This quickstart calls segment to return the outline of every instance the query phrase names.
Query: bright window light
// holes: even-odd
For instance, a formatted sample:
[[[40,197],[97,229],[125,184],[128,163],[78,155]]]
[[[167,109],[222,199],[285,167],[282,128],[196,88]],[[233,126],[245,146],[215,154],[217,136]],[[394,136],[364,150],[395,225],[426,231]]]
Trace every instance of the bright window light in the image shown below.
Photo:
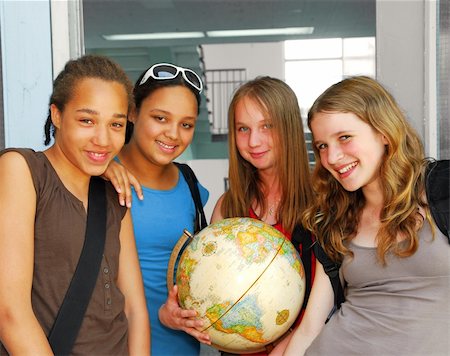
[[[283,28],[261,29],[233,30],[211,31],[206,32],[208,37],[234,37],[257,36],[284,35],[301,35],[312,34],[314,30],[314,27],[293,27],[289,28]]]
[[[327,58],[338,58],[342,57],[342,38],[333,38],[329,39],[318,39],[296,40],[289,40],[285,42],[285,60],[304,59],[313,59],[318,58],[322,59]]]
[[[163,33],[151,33],[129,34],[123,34],[103,35],[102,37],[107,40],[111,41],[144,40],[170,39],[196,38],[200,38],[205,37],[204,32],[167,32]]]

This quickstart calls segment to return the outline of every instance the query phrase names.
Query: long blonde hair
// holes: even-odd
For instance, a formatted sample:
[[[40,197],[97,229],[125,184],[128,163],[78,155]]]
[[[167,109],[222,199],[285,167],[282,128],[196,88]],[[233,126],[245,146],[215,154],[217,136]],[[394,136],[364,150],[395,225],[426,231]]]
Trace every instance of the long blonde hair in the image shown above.
[[[380,168],[380,174],[384,203],[381,213],[381,226],[377,235],[377,256],[381,262],[385,264],[385,254],[390,251],[403,258],[412,255],[418,248],[417,230],[423,222],[418,213],[418,206],[427,207],[421,196],[424,190],[424,170],[425,162],[422,144],[417,134],[407,121],[392,95],[375,80],[368,77],[359,76],[346,79],[332,86],[316,99],[308,114],[308,124],[310,128],[315,115],[320,112],[349,112],[354,114],[386,138],[388,143],[384,159]],[[341,261],[344,255],[349,253],[344,242],[353,238],[356,234],[361,212],[365,202],[361,189],[354,192],[347,192],[321,164],[319,153],[314,146],[316,165],[313,175],[313,183],[317,198],[315,202],[305,213],[303,221],[306,227],[312,231],[321,243],[328,255],[337,261]],[[400,245],[397,239],[399,233],[404,239]],[[426,219],[431,219],[427,208]]]
[[[260,181],[257,169],[243,158],[239,153],[236,144],[235,110],[238,103],[244,98],[249,98],[255,101],[270,120],[273,126],[274,138],[277,148],[277,167],[282,194],[278,212],[279,221],[286,231],[292,232],[296,224],[301,223],[301,215],[312,200],[312,190],[309,165],[300,110],[296,96],[290,87],[281,80],[265,76],[257,78],[241,86],[234,95],[229,108],[228,120],[229,136],[229,189],[225,194],[222,204],[221,212],[224,217],[248,216],[251,205],[255,200],[264,212],[267,208],[263,195],[259,187]]]
[[[417,250],[418,244],[417,232],[423,221],[418,212],[418,206],[428,207],[422,197],[424,190],[424,174],[426,162],[424,158],[423,147],[418,135],[408,122],[392,95],[377,81],[368,77],[360,76],[346,79],[332,86],[316,99],[308,114],[308,124],[310,128],[314,115],[320,112],[351,112],[384,136],[388,142],[385,157],[380,168],[380,173],[384,203],[381,213],[381,226],[377,235],[377,257],[384,264],[386,254],[389,250],[401,257],[411,256]],[[316,203],[305,212],[304,223],[317,237],[328,254],[336,261],[340,261],[349,251],[344,245],[344,241],[355,237],[361,212],[365,202],[361,189],[354,192],[347,192],[321,164],[318,151],[314,146],[314,153],[316,157],[316,165],[313,175],[314,188],[317,194]],[[400,244],[397,238],[399,234],[404,238]],[[431,221],[428,209],[426,209],[426,218]]]

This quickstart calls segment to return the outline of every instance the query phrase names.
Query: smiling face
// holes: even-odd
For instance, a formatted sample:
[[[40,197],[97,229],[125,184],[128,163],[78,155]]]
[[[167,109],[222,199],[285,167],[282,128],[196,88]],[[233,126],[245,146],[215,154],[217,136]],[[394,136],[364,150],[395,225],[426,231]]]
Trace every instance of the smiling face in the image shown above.
[[[110,162],[120,150],[124,144],[128,105],[128,99],[126,91],[121,83],[94,78],[85,78],[80,80],[75,84],[71,97],[64,107],[62,112],[53,103],[50,108],[52,121],[57,130],[55,141],[54,150],[62,160],[66,169],[70,169],[77,176],[95,176],[103,174]]]
[[[378,189],[379,183],[379,172],[381,164],[385,156],[385,146],[387,142],[383,135],[377,132],[369,125],[360,119],[354,113],[332,112],[318,112],[314,116],[311,122],[311,128],[314,139],[314,144],[319,152],[321,163],[347,191],[355,191],[360,188],[366,189],[372,186]]]
[[[138,112],[133,115],[131,120],[134,124],[133,135],[129,145],[135,145],[143,158],[153,164],[160,166],[167,165],[183,153],[192,141],[198,112],[197,101],[193,93],[186,87],[180,85],[178,86],[172,86],[162,87],[154,91],[147,97],[143,100]]]
[[[276,161],[276,155],[274,141],[274,131],[270,120],[263,111],[258,103],[254,99],[247,97],[243,97],[236,105],[234,114],[235,120],[235,128],[236,146],[241,156],[259,170],[267,170],[274,169]]]

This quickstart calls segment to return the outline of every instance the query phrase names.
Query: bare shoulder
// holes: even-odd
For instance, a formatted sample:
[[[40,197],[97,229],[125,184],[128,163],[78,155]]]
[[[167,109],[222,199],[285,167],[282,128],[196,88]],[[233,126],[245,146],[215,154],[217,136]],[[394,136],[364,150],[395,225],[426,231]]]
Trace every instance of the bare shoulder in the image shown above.
[[[8,151],[0,156],[0,193],[2,200],[13,197],[17,199],[25,198],[30,199],[35,191],[33,180],[29,166],[24,156],[16,151]]]
[[[27,162],[23,155],[18,152],[14,151],[8,151],[0,156],[0,170],[3,174],[0,173],[2,177],[8,177],[17,176],[21,174],[28,173],[28,175],[30,171]]]

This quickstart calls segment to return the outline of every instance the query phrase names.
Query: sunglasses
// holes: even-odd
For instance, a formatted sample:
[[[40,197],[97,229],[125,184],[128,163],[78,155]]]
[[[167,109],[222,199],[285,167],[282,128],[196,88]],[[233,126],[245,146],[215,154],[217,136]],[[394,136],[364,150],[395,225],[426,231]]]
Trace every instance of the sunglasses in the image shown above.
[[[140,85],[144,84],[150,77],[156,80],[168,80],[175,79],[181,72],[184,79],[194,88],[201,94],[203,88],[203,84],[201,78],[192,70],[174,65],[169,63],[160,63],[154,65],[150,67],[144,75],[139,84]]]

